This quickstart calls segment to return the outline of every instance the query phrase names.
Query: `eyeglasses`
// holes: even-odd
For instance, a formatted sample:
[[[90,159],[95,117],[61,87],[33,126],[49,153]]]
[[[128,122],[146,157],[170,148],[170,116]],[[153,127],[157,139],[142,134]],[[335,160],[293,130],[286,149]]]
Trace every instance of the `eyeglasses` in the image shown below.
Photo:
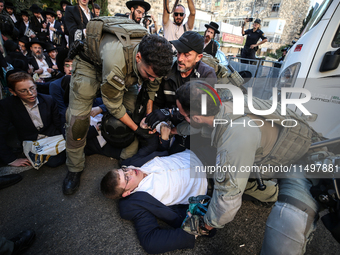
[[[145,13],[137,9],[136,11],[138,14],[143,16],[144,18],[145,14]]]
[[[29,89],[19,90],[18,91],[19,94],[28,95],[29,93],[29,92],[33,94],[35,91],[36,93],[36,87],[34,86],[30,87]]]
[[[127,168],[123,166],[122,168],[121,168],[124,174],[124,177],[126,184],[124,188],[123,193],[124,193],[128,184],[130,179],[128,175],[126,174],[132,169]]]
[[[182,18],[184,15],[184,13],[182,13],[174,12],[175,17],[176,16],[180,15]]]

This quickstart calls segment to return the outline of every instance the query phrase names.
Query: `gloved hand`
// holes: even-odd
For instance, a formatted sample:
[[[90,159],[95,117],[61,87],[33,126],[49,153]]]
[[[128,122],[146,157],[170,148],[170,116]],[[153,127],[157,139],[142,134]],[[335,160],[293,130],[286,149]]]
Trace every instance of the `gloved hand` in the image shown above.
[[[166,109],[157,109],[152,112],[147,116],[145,122],[150,126],[152,130],[153,129],[161,122],[163,121],[167,121],[171,118],[171,114],[168,108],[164,108]]]
[[[137,130],[134,131],[135,134],[144,138],[147,139],[153,136],[155,134],[149,134],[150,129],[149,131],[149,129],[144,129],[140,127],[138,127]]]
[[[187,215],[182,224],[181,228],[188,233],[197,236],[201,236],[203,235],[208,236],[210,235],[210,231],[205,228],[205,224],[202,216],[194,215],[188,214],[190,215]]]

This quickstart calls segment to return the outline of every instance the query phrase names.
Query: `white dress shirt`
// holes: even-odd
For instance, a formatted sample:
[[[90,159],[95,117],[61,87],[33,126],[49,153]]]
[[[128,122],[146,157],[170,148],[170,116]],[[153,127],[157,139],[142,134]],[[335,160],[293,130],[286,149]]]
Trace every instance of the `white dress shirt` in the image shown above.
[[[196,155],[191,150],[186,150],[180,153],[173,154],[167,157],[157,157],[142,166],[140,170],[147,175],[133,192],[143,191],[148,193],[167,206],[179,204],[189,204],[188,199],[192,196],[205,195],[207,191],[207,183],[206,174],[198,171],[196,173],[196,166],[203,166],[203,165]]]

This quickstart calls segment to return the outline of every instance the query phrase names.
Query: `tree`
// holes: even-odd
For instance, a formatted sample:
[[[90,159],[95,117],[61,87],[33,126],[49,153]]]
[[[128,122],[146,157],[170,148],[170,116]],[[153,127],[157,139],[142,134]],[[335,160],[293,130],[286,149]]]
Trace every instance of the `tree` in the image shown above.
[[[101,16],[107,16],[109,15],[108,6],[108,0],[97,0],[96,2],[101,8]]]
[[[306,17],[303,21],[302,28],[301,26],[299,34],[301,34],[305,28],[312,16],[314,11],[314,7],[312,7],[308,13]]]

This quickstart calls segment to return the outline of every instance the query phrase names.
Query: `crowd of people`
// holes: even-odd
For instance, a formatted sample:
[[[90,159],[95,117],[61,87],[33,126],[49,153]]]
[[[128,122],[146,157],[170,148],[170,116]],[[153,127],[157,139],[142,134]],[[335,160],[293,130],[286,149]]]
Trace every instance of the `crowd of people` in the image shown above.
[[[318,217],[318,207],[309,190],[313,183],[303,177],[282,179],[278,183],[268,180],[264,190],[258,188],[258,183],[247,174],[237,172],[216,172],[212,177],[211,201],[201,218],[185,214],[190,198],[207,194],[208,182],[204,172],[193,176],[193,166],[234,166],[238,169],[255,164],[292,164],[306,154],[313,139],[318,139],[316,133],[298,116],[291,113],[291,117],[305,124],[298,128],[287,128],[284,133],[278,124],[246,127],[229,125],[214,126],[214,119],[229,119],[248,122],[255,118],[265,118],[253,115],[237,116],[232,115],[232,102],[219,103],[219,96],[208,91],[217,83],[216,69],[201,60],[205,54],[216,55],[218,44],[214,41],[215,35],[220,33],[218,24],[214,22],[205,25],[206,30],[203,36],[193,30],[196,12],[193,0],[187,0],[189,14],[186,20],[186,8],[179,3],[171,13],[168,1],[164,1],[164,9],[162,21],[163,37],[158,34],[159,26],[154,16],[145,16],[152,6],[144,0],[132,0],[125,3],[130,13],[115,15],[120,17],[100,17],[100,6],[94,3],[90,11],[89,0],[79,0],[77,6],[62,0],[58,11],[48,8],[44,10],[34,3],[30,8],[31,15],[23,10],[18,17],[14,13],[14,6],[0,0],[1,30],[4,49],[0,55],[2,94],[0,105],[0,159],[5,164],[17,167],[29,166],[36,163],[37,156],[31,150],[23,156],[12,144],[20,144],[25,141],[43,141],[62,135],[66,139],[64,148],[46,158],[37,157],[51,168],[66,163],[68,171],[62,185],[64,195],[72,195],[79,189],[81,176],[85,168],[85,155],[100,154],[118,159],[119,167],[106,174],[101,181],[101,191],[107,198],[120,199],[121,217],[134,221],[140,243],[148,253],[157,253],[186,248],[193,248],[196,235],[213,236],[215,229],[222,228],[235,217],[245,195],[266,205],[275,204],[268,220],[261,254],[302,254]],[[0,238],[0,254],[14,254],[28,247],[35,235],[33,231],[25,231],[12,240]],[[257,45],[258,38],[266,39],[258,30],[260,20],[254,20],[254,31],[246,30],[244,34],[257,34],[255,40],[247,39],[249,52]],[[0,177],[0,188],[5,188],[20,181],[18,175]],[[156,217],[168,223],[173,229],[160,229]],[[201,111],[203,94],[207,105],[205,115]],[[270,105],[259,100],[258,105],[269,110]],[[184,218],[188,225],[182,224]],[[6,28],[6,24],[14,29]]]

